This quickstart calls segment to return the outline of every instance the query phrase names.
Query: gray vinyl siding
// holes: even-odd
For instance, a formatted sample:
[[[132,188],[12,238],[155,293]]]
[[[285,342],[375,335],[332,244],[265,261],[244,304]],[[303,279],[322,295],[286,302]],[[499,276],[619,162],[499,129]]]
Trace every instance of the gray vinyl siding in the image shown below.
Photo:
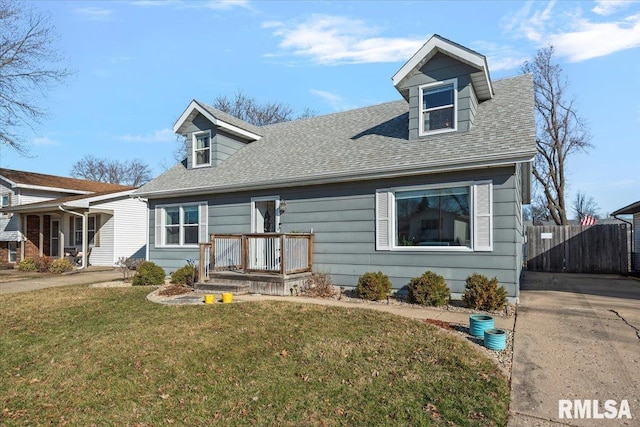
[[[199,113],[189,125],[186,130],[185,136],[187,145],[187,168],[191,169],[193,166],[192,152],[193,148],[193,133],[211,130],[211,166],[218,166],[224,161],[245,145],[245,142],[226,133],[218,131],[209,120]]]
[[[236,139],[231,136],[219,131],[212,138],[212,163],[215,167],[220,164],[245,145],[245,143]]]
[[[409,139],[415,139],[419,137],[419,110],[420,106],[419,89],[421,85],[455,79],[457,80],[458,99],[457,110],[458,117],[457,130],[463,132],[471,128],[477,108],[478,101],[472,86],[470,74],[477,71],[471,67],[445,55],[438,53],[416,73],[407,79],[399,89],[400,91],[409,89]]]
[[[633,214],[633,256],[632,269],[637,272],[640,272],[640,212]]]
[[[519,279],[522,247],[520,204],[517,200],[519,184],[514,167],[502,167],[480,171],[431,175],[399,179],[275,190],[247,193],[150,201],[150,259],[163,267],[169,273],[184,265],[187,259],[198,259],[198,249],[154,248],[155,204],[199,202],[207,200],[209,207],[209,233],[246,233],[250,232],[251,208],[251,197],[278,196],[287,203],[287,211],[280,216],[282,232],[303,231],[314,231],[314,270],[329,273],[336,285],[351,287],[356,285],[359,276],[368,271],[381,271],[390,276],[395,290],[403,289],[410,279],[431,270],[444,276],[452,292],[458,296],[463,292],[465,279],[474,272],[497,278],[511,297],[516,298]],[[493,184],[493,250],[489,252],[448,252],[435,250],[426,252],[375,251],[375,190],[383,188],[477,181],[491,180]]]

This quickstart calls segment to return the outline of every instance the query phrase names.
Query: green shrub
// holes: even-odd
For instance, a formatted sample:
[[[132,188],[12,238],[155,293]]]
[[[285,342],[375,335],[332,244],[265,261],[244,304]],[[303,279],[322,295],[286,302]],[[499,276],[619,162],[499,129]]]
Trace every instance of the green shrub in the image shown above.
[[[463,294],[463,303],[466,307],[478,310],[492,311],[502,309],[507,303],[507,292],[503,286],[498,287],[498,281],[496,277],[490,280],[486,276],[476,273],[474,273],[466,279],[465,290]]]
[[[38,269],[35,262],[32,258],[25,258],[20,261],[18,268],[21,271],[27,271],[31,272],[39,270]]]
[[[55,259],[51,264],[50,268],[50,272],[56,274],[60,274],[74,270],[74,265],[66,258],[62,258],[58,259]]]
[[[182,284],[186,285],[191,286],[198,280],[198,271],[195,266],[191,265],[185,265],[171,274],[171,279],[170,283],[175,284]]]
[[[391,283],[387,275],[379,271],[378,273],[368,272],[359,277],[357,288],[357,292],[360,298],[367,300],[371,300],[375,301],[385,299],[391,290]]]
[[[133,277],[132,281],[132,285],[137,286],[156,286],[163,285],[165,280],[165,273],[163,269],[159,266],[152,262],[147,261],[140,264],[137,271]]]
[[[411,279],[408,286],[408,302],[413,303],[430,306],[440,306],[448,304],[450,297],[450,290],[446,284],[445,280],[442,276],[430,271],[426,271],[422,276]]]

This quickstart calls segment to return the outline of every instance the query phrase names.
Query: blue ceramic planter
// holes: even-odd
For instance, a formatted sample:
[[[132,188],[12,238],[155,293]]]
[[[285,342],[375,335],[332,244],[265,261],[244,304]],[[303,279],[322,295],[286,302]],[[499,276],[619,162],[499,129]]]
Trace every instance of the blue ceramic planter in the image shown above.
[[[504,350],[506,347],[506,338],[507,334],[505,330],[501,329],[489,329],[484,331],[484,346],[492,350]]]
[[[479,338],[483,338],[485,330],[494,328],[494,320],[492,316],[476,314],[469,316],[469,328],[470,334],[474,336]]]

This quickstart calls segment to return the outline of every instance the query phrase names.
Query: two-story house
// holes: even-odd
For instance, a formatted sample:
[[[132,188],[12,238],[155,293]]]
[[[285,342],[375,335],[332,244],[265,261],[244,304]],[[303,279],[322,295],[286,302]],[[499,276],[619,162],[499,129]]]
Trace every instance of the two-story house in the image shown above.
[[[0,169],[0,198],[2,205],[0,212],[0,265],[12,265],[27,257],[48,256],[60,258],[71,252],[91,255],[90,262],[94,265],[114,266],[119,257],[133,257],[146,258],[146,202],[131,198],[133,187],[9,169]],[[87,257],[81,257],[81,266],[87,266]]]
[[[518,298],[523,248],[522,204],[530,200],[530,164],[535,154],[534,99],[532,78],[527,74],[492,82],[485,56],[435,34],[392,78],[401,100],[318,117],[256,127],[194,99],[175,124],[174,131],[188,140],[188,158],[134,193],[149,200],[149,258],[170,272],[185,264],[185,259],[198,259],[209,268],[252,272],[273,270],[285,275],[293,265],[303,270],[312,264],[313,270],[329,273],[336,285],[355,287],[359,276],[368,271],[382,271],[390,277],[396,290],[403,288],[411,278],[431,270],[444,276],[455,298],[463,292],[465,279],[474,272],[497,277],[512,299]],[[313,238],[301,243],[292,232],[313,232]],[[301,260],[290,254],[309,252],[310,258]],[[275,290],[261,288],[263,292],[288,293],[286,287]]]

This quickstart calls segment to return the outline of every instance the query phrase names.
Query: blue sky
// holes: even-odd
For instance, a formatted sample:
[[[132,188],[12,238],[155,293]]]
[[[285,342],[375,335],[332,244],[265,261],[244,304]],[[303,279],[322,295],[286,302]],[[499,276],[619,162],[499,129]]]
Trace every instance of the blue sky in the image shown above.
[[[400,99],[390,78],[433,33],[441,35],[486,55],[493,80],[516,75],[523,61],[532,58],[538,48],[551,44],[557,48],[556,60],[562,65],[579,113],[589,126],[594,147],[589,153],[576,155],[570,160],[568,198],[580,190],[595,198],[602,215],[640,199],[640,2],[626,1],[535,2],[429,1],[321,2],[267,1],[170,1],[101,2],[45,1],[30,3],[33,8],[49,13],[59,36],[56,44],[73,74],[64,85],[54,88],[41,102],[50,114],[32,130],[25,127],[23,136],[31,147],[31,158],[21,157],[5,147],[0,151],[0,166],[68,176],[72,163],[89,154],[123,161],[136,158],[146,161],[156,175],[173,165],[176,139],[170,128],[193,98],[210,104],[217,95],[233,95],[238,89],[260,101],[283,102],[299,113],[308,107],[320,115]]]

